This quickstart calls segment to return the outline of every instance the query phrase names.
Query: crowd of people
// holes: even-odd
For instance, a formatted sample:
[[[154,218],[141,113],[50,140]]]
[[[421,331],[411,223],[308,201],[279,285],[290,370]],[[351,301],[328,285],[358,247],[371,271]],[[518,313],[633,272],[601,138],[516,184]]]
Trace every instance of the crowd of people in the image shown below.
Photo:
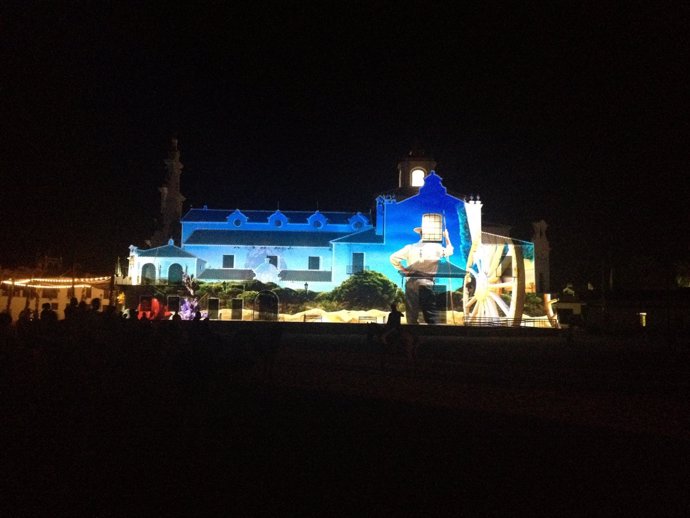
[[[8,311],[0,312],[0,343],[6,346],[16,345],[34,349],[64,340],[73,341],[80,338],[96,338],[105,331],[112,331],[121,326],[131,327],[136,324],[143,328],[150,323],[147,313],[134,308],[119,312],[113,305],[102,306],[100,298],[95,298],[88,304],[73,297],[64,309],[62,320],[50,303],[43,303],[41,311],[33,310],[28,305],[19,313],[15,322]],[[197,311],[193,321],[208,320],[203,318],[201,312]],[[171,320],[178,323],[181,319],[178,313],[172,315]],[[107,338],[100,335],[101,339]]]
[[[214,355],[227,354],[239,349],[224,347],[227,338],[212,333],[206,320],[200,319],[187,322],[176,319],[158,322],[138,317],[138,311],[117,312],[113,306],[101,307],[100,300],[94,298],[89,305],[72,299],[65,309],[62,319],[47,303],[38,314],[30,309],[23,310],[15,321],[6,311],[0,314],[0,388],[9,399],[30,401],[30,405],[42,404],[56,397],[66,400],[81,401],[86,397],[126,399],[131,392],[188,394],[198,389],[197,384],[205,383],[215,362]]]
[[[239,369],[252,368],[255,363],[250,357],[245,358],[238,338],[221,336],[212,332],[207,321],[153,321],[138,317],[138,311],[129,311],[124,315],[94,299],[89,305],[72,301],[61,315],[46,305],[40,312],[26,310],[14,320],[7,312],[0,313],[0,412],[4,417],[0,434],[11,453],[4,461],[11,487],[5,504],[11,507],[33,510],[38,514],[54,505],[48,496],[42,502],[34,488],[70,486],[88,494],[107,495],[115,479],[103,466],[120,464],[118,457],[128,454],[131,441],[144,442],[166,451],[177,451],[204,429],[205,409],[213,389]],[[74,505],[87,505],[89,497],[75,498]],[[88,508],[88,515],[100,514]]]

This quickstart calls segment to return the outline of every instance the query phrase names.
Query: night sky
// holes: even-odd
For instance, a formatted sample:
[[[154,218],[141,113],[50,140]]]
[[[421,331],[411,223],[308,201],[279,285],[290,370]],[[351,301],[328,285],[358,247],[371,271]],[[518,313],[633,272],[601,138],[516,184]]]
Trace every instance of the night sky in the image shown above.
[[[33,264],[37,253],[60,255],[98,273],[109,271],[131,243],[141,246],[153,234],[168,140],[177,136],[184,166],[182,188],[189,206],[233,209],[370,210],[377,194],[397,186],[396,164],[417,138],[438,163],[437,171],[451,192],[482,195],[485,221],[513,224],[517,235],[529,238],[531,222],[543,218],[550,224],[553,281],[599,279],[602,262],[616,263],[630,256],[649,256],[663,264],[690,256],[688,157],[688,8],[666,3],[614,7],[604,2],[582,3],[567,8],[559,3],[531,9],[440,8],[427,1],[412,7],[378,2],[269,6],[254,2],[216,9],[166,4],[150,8],[133,3],[69,2],[70,6],[7,9],[0,17],[0,158],[2,211],[0,265]]]

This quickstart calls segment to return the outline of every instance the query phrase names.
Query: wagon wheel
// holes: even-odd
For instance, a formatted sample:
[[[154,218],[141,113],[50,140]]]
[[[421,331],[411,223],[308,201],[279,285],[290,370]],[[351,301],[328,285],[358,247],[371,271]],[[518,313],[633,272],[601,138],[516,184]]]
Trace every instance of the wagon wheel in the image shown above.
[[[468,258],[468,269],[463,288],[463,308],[465,324],[470,325],[485,322],[508,320],[508,325],[520,326],[524,306],[525,290],[525,277],[522,251],[520,247],[505,242],[474,244]]]

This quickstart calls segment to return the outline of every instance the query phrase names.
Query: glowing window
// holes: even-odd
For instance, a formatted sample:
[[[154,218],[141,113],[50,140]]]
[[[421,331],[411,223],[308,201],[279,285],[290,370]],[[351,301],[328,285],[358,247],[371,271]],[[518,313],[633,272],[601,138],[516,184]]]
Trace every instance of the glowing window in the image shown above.
[[[411,185],[414,187],[420,187],[424,185],[425,171],[422,169],[414,169],[411,173]]]
[[[431,213],[423,214],[422,221],[422,237],[423,241],[427,241],[440,242],[442,239],[443,223],[441,214]]]

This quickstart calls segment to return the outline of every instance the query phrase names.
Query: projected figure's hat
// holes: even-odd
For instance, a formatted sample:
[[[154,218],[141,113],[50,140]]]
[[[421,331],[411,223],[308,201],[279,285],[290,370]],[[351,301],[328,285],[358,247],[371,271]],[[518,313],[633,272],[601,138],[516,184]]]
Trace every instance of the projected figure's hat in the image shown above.
[[[422,226],[414,228],[414,231],[422,236],[422,241],[435,242],[441,242],[443,234],[443,219],[441,214],[435,213],[425,213],[422,218]]]

